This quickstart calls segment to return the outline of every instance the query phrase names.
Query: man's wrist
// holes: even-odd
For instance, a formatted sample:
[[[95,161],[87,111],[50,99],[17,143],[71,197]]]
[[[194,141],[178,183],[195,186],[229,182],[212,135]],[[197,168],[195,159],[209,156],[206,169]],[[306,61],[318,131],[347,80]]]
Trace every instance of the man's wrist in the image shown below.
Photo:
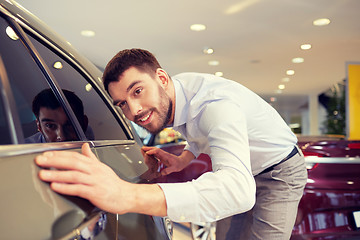
[[[167,212],[165,195],[159,185],[155,184],[131,184],[128,192],[129,194],[127,202],[128,206],[127,207],[127,212],[134,212],[148,215],[161,216],[166,216]]]

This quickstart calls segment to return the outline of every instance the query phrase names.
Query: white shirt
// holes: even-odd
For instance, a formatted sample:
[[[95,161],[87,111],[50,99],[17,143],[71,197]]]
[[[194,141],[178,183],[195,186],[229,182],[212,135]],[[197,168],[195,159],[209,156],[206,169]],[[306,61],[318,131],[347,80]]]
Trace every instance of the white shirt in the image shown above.
[[[186,183],[167,183],[159,184],[165,194],[168,215],[173,221],[188,222],[204,221],[211,222],[236,214],[248,211],[252,208],[255,202],[255,182],[253,176],[285,158],[293,149],[298,140],[278,113],[266,102],[257,95],[239,83],[209,74],[189,73],[184,73],[172,77],[175,89],[175,112],[173,128],[181,133],[188,142],[187,149],[197,156],[201,153],[206,153],[211,157],[213,172],[204,174],[197,179]]]

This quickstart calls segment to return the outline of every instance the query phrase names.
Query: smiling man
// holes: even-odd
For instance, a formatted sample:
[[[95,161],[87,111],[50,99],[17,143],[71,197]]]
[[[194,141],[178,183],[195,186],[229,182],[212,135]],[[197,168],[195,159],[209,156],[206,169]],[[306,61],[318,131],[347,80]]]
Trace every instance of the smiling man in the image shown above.
[[[190,161],[201,153],[206,153],[211,157],[213,172],[204,174],[196,180],[186,183],[132,184],[122,180],[107,166],[98,161],[86,143],[83,147],[82,154],[71,152],[49,152],[37,157],[36,162],[39,166],[59,168],[63,171],[49,170],[41,170],[39,175],[42,180],[50,182],[53,190],[63,194],[73,195],[85,198],[106,211],[120,214],[134,212],[160,216],[169,216],[172,220],[181,222],[218,221],[217,239],[289,239],[295,220],[297,209],[307,178],[307,174],[303,155],[296,145],[297,139],[280,116],[272,107],[253,92],[236,82],[208,74],[185,73],[170,77],[150,52],[140,49],[132,49],[119,52],[108,64],[103,75],[105,88],[113,99],[115,105],[119,106],[127,118],[153,133],[157,133],[165,127],[172,127],[183,135],[188,143],[181,156],[175,156],[153,147],[143,147],[142,150],[146,163],[156,158],[166,166],[160,173],[164,175],[184,169]]]
[[[135,67],[129,67],[124,73],[123,81],[113,81],[109,83],[107,90],[113,99],[115,105],[119,106],[128,119],[143,127],[153,134],[156,134],[166,127],[173,118],[173,104],[174,92],[172,91],[171,97],[165,92],[170,87],[167,85],[172,83],[168,81],[168,77],[165,71],[160,68],[159,67],[152,76],[145,72],[140,71]],[[161,82],[156,86],[151,78],[157,76]]]

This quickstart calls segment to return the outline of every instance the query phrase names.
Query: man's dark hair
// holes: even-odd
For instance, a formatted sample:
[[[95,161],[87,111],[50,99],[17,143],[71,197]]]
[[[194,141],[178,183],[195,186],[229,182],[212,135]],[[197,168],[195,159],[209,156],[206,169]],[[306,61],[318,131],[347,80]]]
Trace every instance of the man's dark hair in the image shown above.
[[[39,116],[40,108],[43,107],[54,110],[60,107],[62,107],[61,106],[55,95],[51,89],[45,89],[41,91],[41,92],[37,94],[33,100],[32,105],[32,111],[38,120]],[[66,98],[80,123],[82,124],[84,116],[84,109],[82,101],[74,92],[67,90],[64,89],[62,90]]]
[[[153,54],[146,50],[140,49],[125,49],[116,54],[109,62],[106,67],[103,74],[103,83],[106,90],[108,93],[108,85],[112,82],[117,82],[120,75],[131,67],[136,67],[140,71],[145,72],[153,76],[158,68],[162,68]]]

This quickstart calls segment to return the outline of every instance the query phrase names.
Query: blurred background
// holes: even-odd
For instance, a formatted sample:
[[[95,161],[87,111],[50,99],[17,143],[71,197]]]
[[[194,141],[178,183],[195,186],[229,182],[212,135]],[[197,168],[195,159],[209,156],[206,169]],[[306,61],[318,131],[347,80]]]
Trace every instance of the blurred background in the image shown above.
[[[119,51],[126,48],[144,48],[155,54],[163,68],[171,75],[186,71],[203,72],[214,74],[239,82],[257,93],[277,109],[294,132],[303,135],[337,134],[346,135],[346,94],[347,64],[352,63],[360,64],[360,0],[229,0],[225,1],[201,0],[166,1],[162,0],[117,1],[113,0],[98,1],[72,0],[55,1],[43,0],[18,0],[18,2],[37,16],[66,39],[77,49],[103,70],[109,60]]]

